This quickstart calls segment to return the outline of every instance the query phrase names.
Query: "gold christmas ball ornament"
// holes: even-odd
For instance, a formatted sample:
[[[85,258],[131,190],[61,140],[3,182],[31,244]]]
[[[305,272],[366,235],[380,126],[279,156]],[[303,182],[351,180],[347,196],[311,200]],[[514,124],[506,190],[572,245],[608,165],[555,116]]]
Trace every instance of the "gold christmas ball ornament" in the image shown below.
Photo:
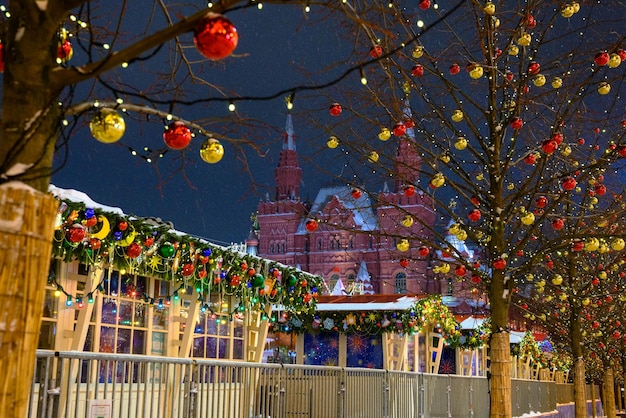
[[[475,65],[469,72],[469,74],[472,79],[478,79],[482,77],[484,72],[483,67],[479,65]]]
[[[597,90],[599,94],[604,95],[608,94],[611,90],[611,87],[609,83],[607,82],[602,82],[598,85],[598,89]]]
[[[411,227],[414,223],[414,218],[410,215],[408,214],[404,216],[401,222],[403,226],[407,227],[407,228]]]
[[[408,251],[409,247],[410,249],[410,244],[408,240],[406,239],[402,239],[397,243],[396,247],[399,251],[404,252]]]
[[[454,147],[458,150],[462,150],[466,149],[468,143],[466,138],[462,137],[458,137],[454,144]]]
[[[384,141],[385,141],[389,140],[391,136],[391,132],[389,128],[385,127],[383,127],[378,134],[378,136],[379,140]]]
[[[619,54],[615,53],[611,53],[610,56],[608,64],[609,69],[610,68],[615,68],[619,66],[621,64],[622,60]]]
[[[375,151],[371,151],[368,157],[368,161],[372,163],[374,163],[378,162],[379,158],[379,154]]]
[[[517,41],[518,45],[523,46],[529,46],[531,43],[531,39],[532,41],[531,35],[528,33],[523,33],[518,39]]]
[[[339,139],[335,136],[330,136],[327,141],[327,144],[328,148],[333,149],[335,149],[339,144]]]
[[[551,82],[551,86],[555,89],[557,89],[561,87],[563,83],[563,80],[559,77],[554,77]]]
[[[535,215],[531,212],[525,212],[521,218],[521,222],[525,225],[531,225],[534,223],[535,219]]]
[[[458,110],[454,110],[451,117],[454,122],[459,122],[463,120],[464,119],[464,115],[462,111],[457,109]]]
[[[545,85],[546,81],[546,77],[542,74],[537,74],[533,79],[533,84],[538,87],[541,87]]]
[[[125,131],[125,122],[122,116],[116,111],[112,109],[102,109],[90,120],[90,130],[93,137],[100,142],[105,143],[113,143],[118,141],[123,135]]]
[[[574,7],[570,4],[566,4],[561,10],[561,16],[565,18],[569,18],[573,16],[575,12],[574,11]]]
[[[626,245],[626,242],[621,238],[615,238],[611,243],[611,248],[615,251],[620,251],[624,249]]]
[[[413,58],[415,58],[417,59],[422,57],[424,53],[424,49],[423,46],[418,45],[413,48],[412,53]]]
[[[483,9],[485,13],[489,15],[493,15],[494,14],[496,9],[495,4],[491,2],[487,2],[484,7]]]
[[[214,164],[218,162],[223,158],[224,154],[224,149],[221,143],[217,140],[213,138],[210,138],[203,142],[200,151],[200,155],[202,160],[210,164]]]
[[[511,45],[509,49],[508,50],[508,54],[511,56],[517,56],[519,53],[519,47],[516,45]]]

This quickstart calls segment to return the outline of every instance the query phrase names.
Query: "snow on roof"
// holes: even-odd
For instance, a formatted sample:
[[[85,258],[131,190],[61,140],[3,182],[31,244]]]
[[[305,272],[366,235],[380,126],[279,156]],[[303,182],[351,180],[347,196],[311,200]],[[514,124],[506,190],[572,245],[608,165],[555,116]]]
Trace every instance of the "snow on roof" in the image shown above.
[[[372,203],[368,193],[363,190],[361,198],[355,199],[352,195],[352,189],[347,186],[334,186],[320,189],[310,210],[311,216],[316,216],[335,197],[343,204],[346,209],[351,212],[357,227],[364,231],[375,231],[378,227],[378,222],[376,217],[372,208]],[[298,235],[307,233],[305,226],[306,219],[302,219],[297,231]]]
[[[103,211],[113,213],[120,215],[124,215],[123,210],[117,207],[107,206],[96,202],[91,199],[88,195],[83,192],[78,191],[74,189],[65,189],[59,188],[54,185],[50,184],[48,190],[52,195],[61,200],[67,200],[75,202],[81,202],[85,204],[88,208],[97,208]]]
[[[359,298],[347,296],[338,299],[347,301],[345,302],[336,302],[330,303],[318,302],[316,309],[318,311],[346,311],[365,310],[369,311],[384,310],[407,310],[413,306],[417,302],[419,298],[417,297],[401,296],[394,300],[376,301],[376,298],[368,298],[365,295]],[[360,301],[367,298],[371,301]],[[354,298],[354,302],[349,301]]]

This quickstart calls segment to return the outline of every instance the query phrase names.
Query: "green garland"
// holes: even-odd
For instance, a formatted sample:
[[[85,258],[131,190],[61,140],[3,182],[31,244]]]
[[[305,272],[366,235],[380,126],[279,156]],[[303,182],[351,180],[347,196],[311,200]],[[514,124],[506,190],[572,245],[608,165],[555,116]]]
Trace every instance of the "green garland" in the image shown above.
[[[411,335],[421,332],[424,326],[433,326],[448,342],[457,341],[460,336],[458,323],[448,308],[441,300],[441,296],[435,295],[419,300],[407,310],[355,311],[319,311],[315,313],[286,313],[276,312],[272,320],[272,331],[277,332],[284,332],[297,334],[323,332],[370,335],[374,335],[386,333],[396,333],[406,335]]]
[[[102,211],[98,208],[88,208],[84,203],[62,199],[57,217],[53,256],[67,262],[76,260],[87,265],[102,264],[126,273],[142,275],[171,281],[182,286],[195,288],[203,300],[209,293],[220,293],[234,296],[240,301],[239,310],[265,310],[269,305],[280,304],[287,310],[305,314],[315,311],[317,295],[322,283],[321,278],[282,264],[214,245],[205,240],[173,230],[170,226],[147,218],[141,218]]]

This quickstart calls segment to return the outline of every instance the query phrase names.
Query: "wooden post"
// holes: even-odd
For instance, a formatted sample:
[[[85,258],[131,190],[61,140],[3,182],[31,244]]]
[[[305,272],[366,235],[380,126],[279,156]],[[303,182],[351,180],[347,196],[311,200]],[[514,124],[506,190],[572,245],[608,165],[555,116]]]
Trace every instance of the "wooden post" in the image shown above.
[[[602,392],[603,396],[604,413],[607,418],[615,418],[616,416],[615,391],[614,393],[614,373],[612,368],[610,366],[605,370],[603,384],[603,388]]]
[[[404,368],[407,350],[407,339],[405,335],[401,335],[394,333],[383,333],[383,363],[386,370],[402,371]]]
[[[582,357],[576,359],[574,363],[574,387],[575,409],[575,417],[587,417],[587,401],[585,377],[585,365]]]
[[[0,374],[3,378],[0,387],[0,417],[26,417],[27,403],[34,372],[35,356],[40,330],[44,296],[50,265],[55,219],[59,203],[53,196],[36,191],[20,183],[8,183],[0,187],[0,268]]]
[[[492,394],[491,399],[496,399],[500,401],[490,404],[490,418],[501,417],[509,418],[512,417],[511,371],[511,364],[509,343],[510,337],[508,332],[499,332],[492,334],[490,343],[491,351],[491,371],[490,390]]]

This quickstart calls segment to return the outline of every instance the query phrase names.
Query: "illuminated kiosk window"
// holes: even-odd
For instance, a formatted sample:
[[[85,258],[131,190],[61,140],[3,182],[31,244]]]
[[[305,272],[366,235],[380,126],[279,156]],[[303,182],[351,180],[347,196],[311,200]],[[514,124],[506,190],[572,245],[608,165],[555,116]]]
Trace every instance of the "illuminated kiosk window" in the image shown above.
[[[347,334],[347,347],[346,366],[349,367],[371,368],[382,369],[383,367],[383,347],[381,335],[373,335]]]
[[[232,298],[223,298],[219,295],[211,295],[211,301],[205,304],[209,306],[199,310],[195,323],[192,357],[199,358],[214,358],[240,360],[244,360],[244,313],[234,312],[235,308],[232,303]]]
[[[339,361],[339,333],[325,333],[307,334],[304,335],[304,351],[305,355],[304,360],[304,365],[314,365],[337,366]]]

